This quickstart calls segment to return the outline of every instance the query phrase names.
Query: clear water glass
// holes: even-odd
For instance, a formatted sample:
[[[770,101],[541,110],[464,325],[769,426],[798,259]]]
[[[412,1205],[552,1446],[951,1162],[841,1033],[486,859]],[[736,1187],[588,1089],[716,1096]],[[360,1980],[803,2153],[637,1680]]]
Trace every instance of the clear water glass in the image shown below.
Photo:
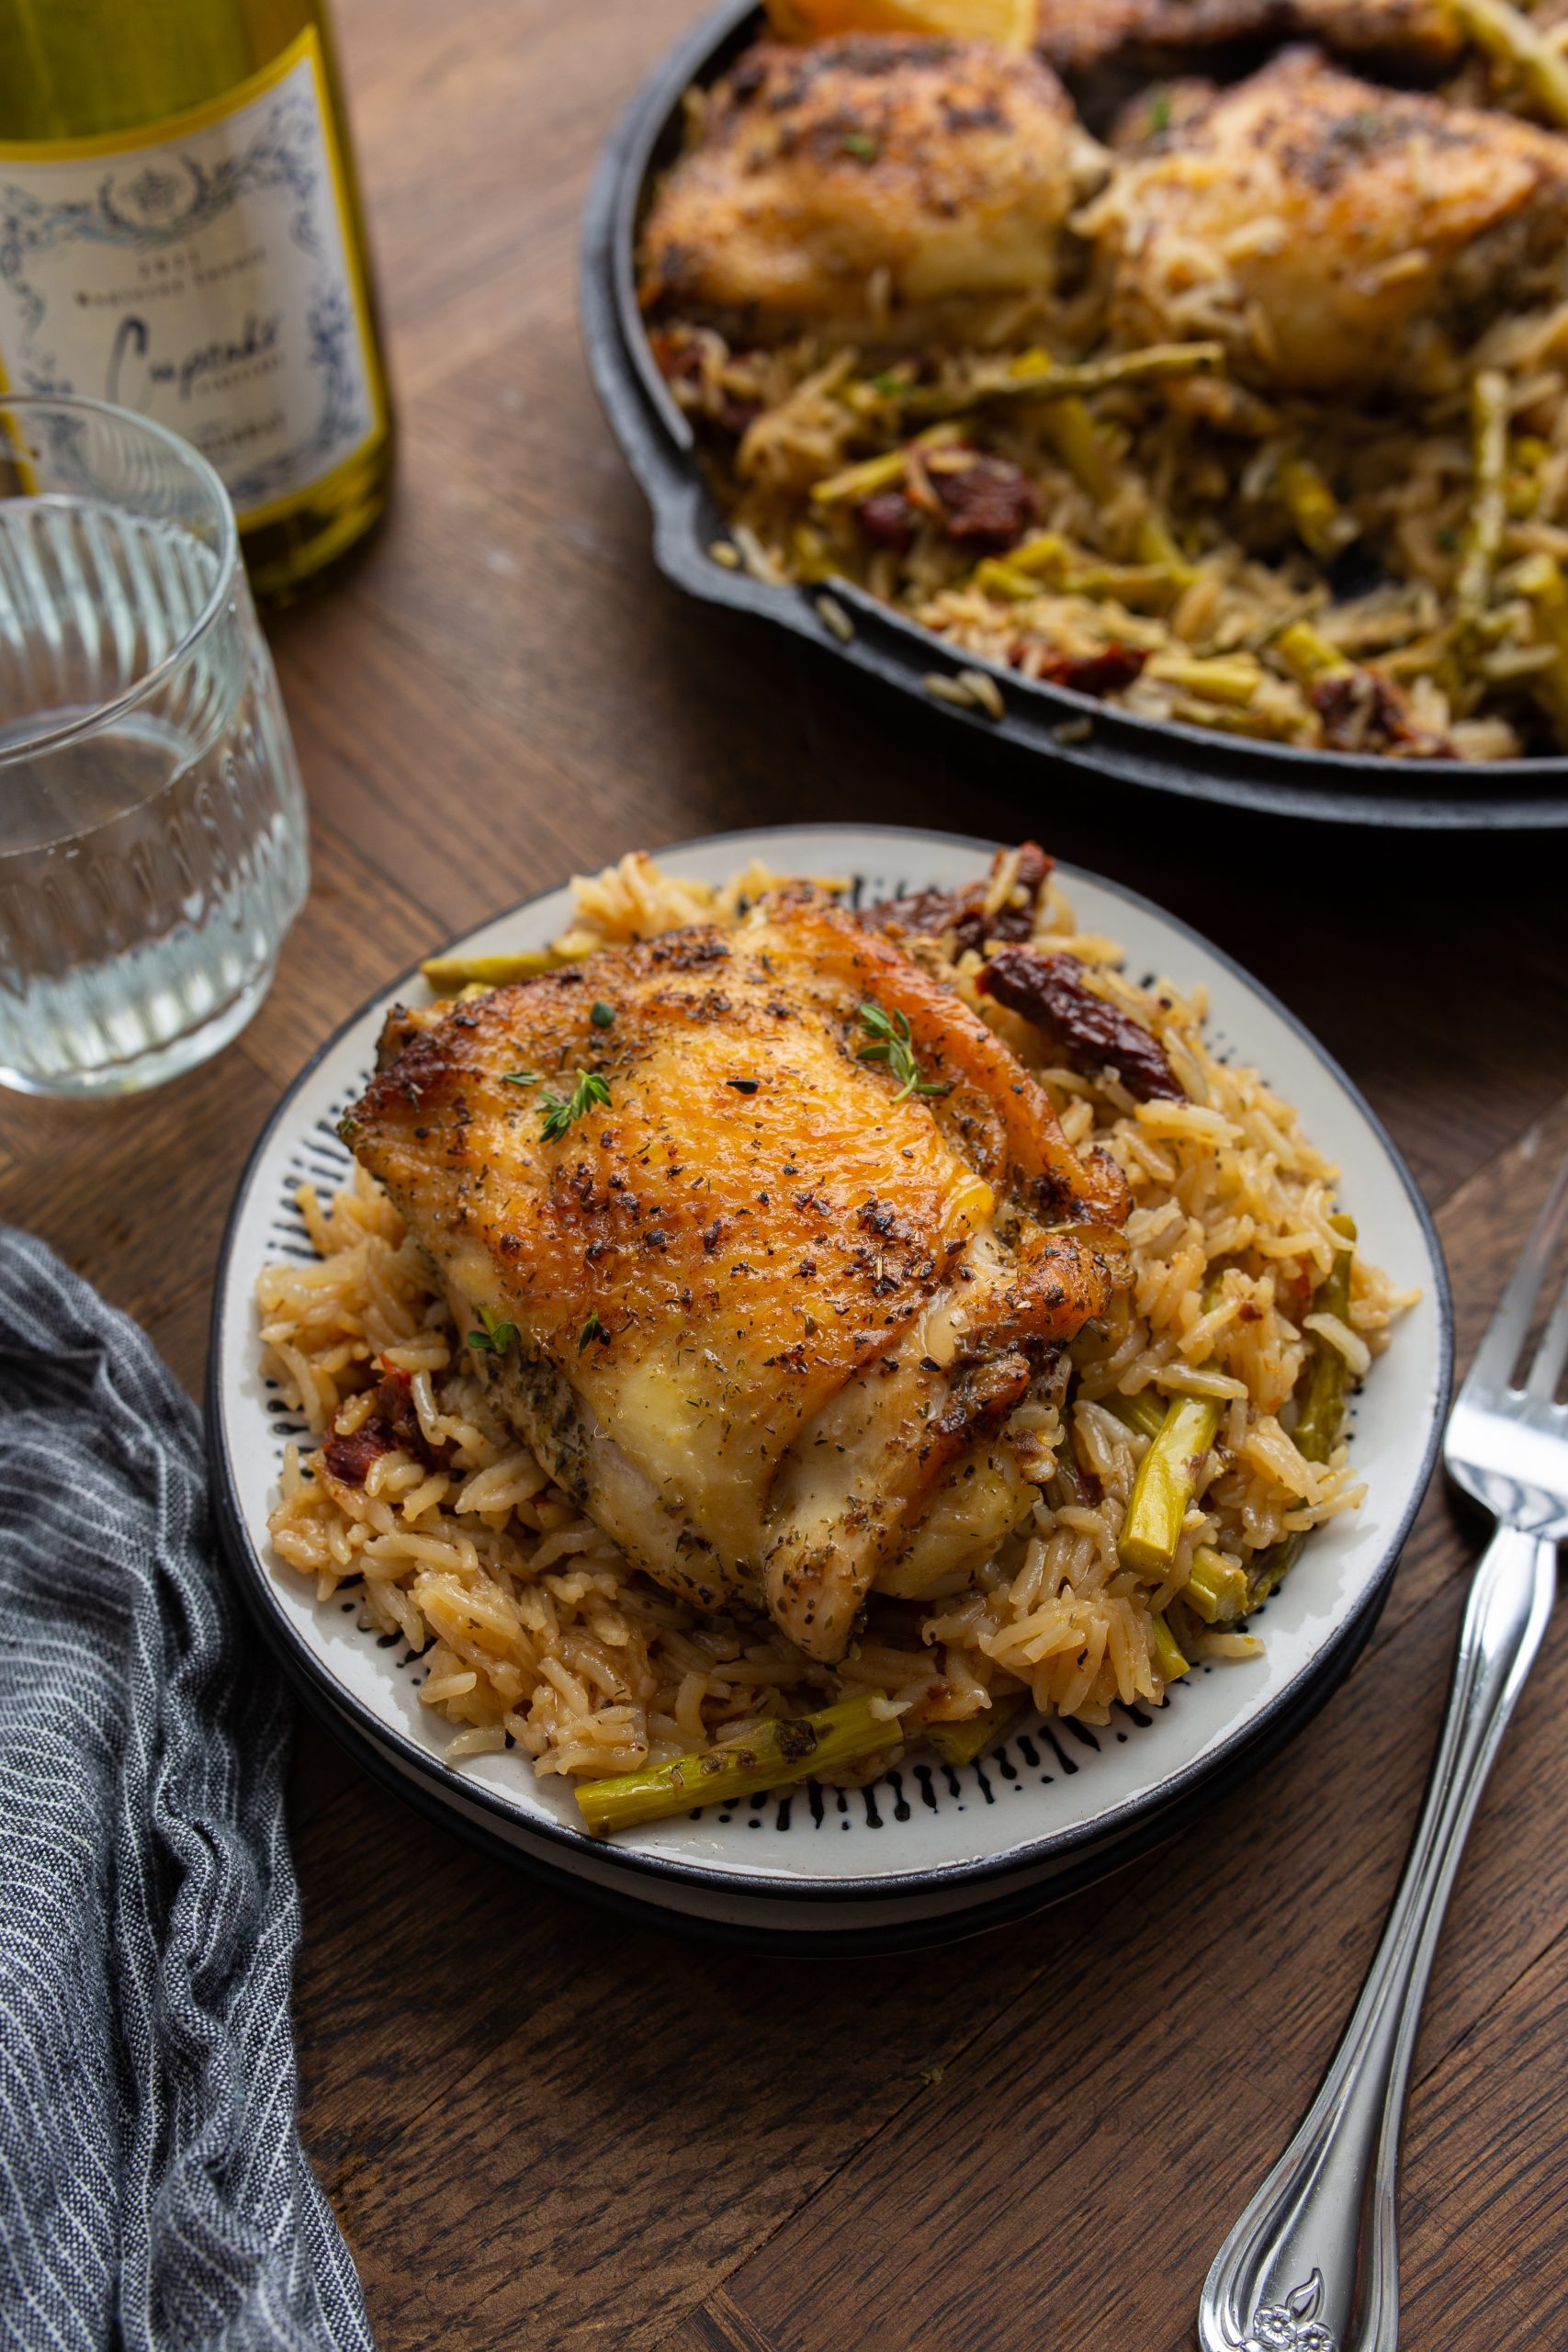
[[[82,1097],[145,1088],[194,1066],[234,1036],[261,1002],[309,880],[304,797],[276,681],[240,561],[233,514],[221,481],[192,447],[147,420],[86,399],[0,396],[0,1082],[32,1093]]]

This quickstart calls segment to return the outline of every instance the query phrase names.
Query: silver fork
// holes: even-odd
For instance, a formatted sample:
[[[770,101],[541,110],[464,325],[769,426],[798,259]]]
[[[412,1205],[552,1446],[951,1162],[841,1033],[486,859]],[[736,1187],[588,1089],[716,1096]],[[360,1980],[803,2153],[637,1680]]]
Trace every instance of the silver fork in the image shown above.
[[[1514,1379],[1568,1213],[1568,1163],[1563,1164],[1450,1415],[1444,1448],[1449,1475],[1497,1521],[1473,1577],[1458,1645],[1450,1696],[1417,1829],[1382,1941],[1357,2007],[1307,2118],[1223,2245],[1205,2283],[1198,2319],[1201,2352],[1394,2352],[1398,2335],[1397,2163],[1408,2079],[1427,1977],[1467,1834],[1501,1738],[1543,1636],[1555,1596],[1557,1545],[1568,1533],[1568,1406],[1553,1402],[1568,1348],[1568,1279],[1564,1280],[1522,1383]]]

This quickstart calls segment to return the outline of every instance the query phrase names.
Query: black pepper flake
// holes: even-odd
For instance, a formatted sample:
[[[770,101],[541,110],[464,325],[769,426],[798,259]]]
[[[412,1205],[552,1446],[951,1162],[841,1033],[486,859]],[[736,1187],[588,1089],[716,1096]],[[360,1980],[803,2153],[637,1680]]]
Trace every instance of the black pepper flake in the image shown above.
[[[728,1086],[740,1094],[749,1096],[757,1094],[761,1082],[754,1079],[732,1078],[726,1082]]]

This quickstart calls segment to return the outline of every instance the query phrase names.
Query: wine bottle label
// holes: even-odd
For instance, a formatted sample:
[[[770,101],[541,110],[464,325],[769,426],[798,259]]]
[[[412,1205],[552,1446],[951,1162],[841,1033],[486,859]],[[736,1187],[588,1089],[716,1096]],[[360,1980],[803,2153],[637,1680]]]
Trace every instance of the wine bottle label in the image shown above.
[[[243,526],[276,520],[300,504],[381,428],[384,399],[316,28],[311,25],[264,71],[215,102],[158,125],[83,141],[0,145],[0,389],[94,395],[150,416],[194,442],[226,482]]]

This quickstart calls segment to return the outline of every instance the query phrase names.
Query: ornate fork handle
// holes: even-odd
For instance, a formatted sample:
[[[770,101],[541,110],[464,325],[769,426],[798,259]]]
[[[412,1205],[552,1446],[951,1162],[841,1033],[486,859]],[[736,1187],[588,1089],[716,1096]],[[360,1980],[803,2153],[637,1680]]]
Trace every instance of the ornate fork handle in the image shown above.
[[[1203,2352],[1394,2352],[1398,2335],[1397,2165],[1408,2078],[1429,1969],[1467,1833],[1501,1738],[1546,1629],[1556,1589],[1556,1543],[1513,1527],[1498,1527],[1474,1574],[1459,1642],[1450,1695],[1423,1810],[1391,1914],[1361,1996],[1311,2110],[1221,2249],[1205,2283],[1198,2327]]]

